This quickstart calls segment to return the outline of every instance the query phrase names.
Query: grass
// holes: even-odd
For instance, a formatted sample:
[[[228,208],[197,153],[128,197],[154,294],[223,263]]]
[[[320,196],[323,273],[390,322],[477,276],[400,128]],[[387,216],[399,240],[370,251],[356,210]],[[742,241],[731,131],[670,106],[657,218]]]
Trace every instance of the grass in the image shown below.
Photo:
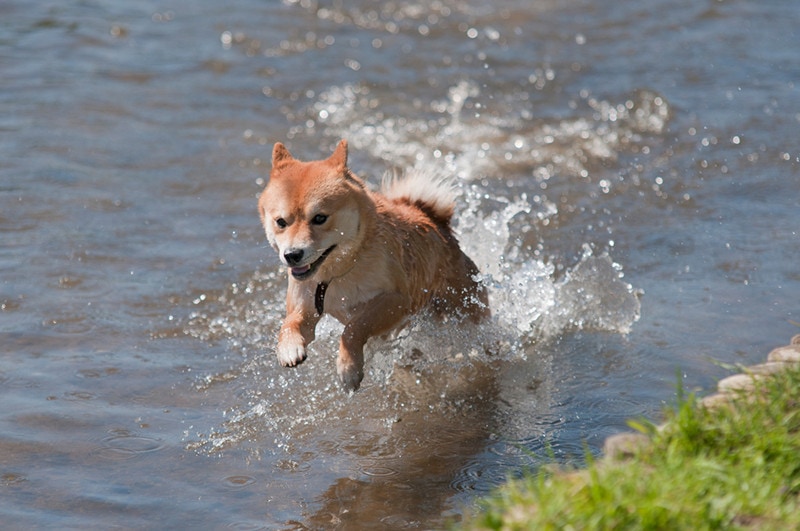
[[[758,382],[754,393],[736,395],[730,404],[713,409],[702,407],[694,396],[680,397],[677,406],[666,413],[666,422],[660,430],[650,423],[630,423],[650,439],[627,460],[593,459],[581,470],[546,469],[502,486],[481,503],[480,510],[460,524],[460,528],[471,530],[658,529],[681,530],[748,529],[800,529],[800,367],[794,365],[786,370]]]

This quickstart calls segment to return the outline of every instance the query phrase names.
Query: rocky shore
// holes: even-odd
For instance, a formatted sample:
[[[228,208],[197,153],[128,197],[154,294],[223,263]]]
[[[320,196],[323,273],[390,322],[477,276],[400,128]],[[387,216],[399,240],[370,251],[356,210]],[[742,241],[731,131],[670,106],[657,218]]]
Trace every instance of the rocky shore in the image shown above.
[[[716,392],[701,399],[700,404],[704,407],[711,410],[729,405],[733,399],[742,395],[752,394],[756,390],[758,382],[775,374],[794,364],[800,364],[800,334],[793,337],[788,345],[783,346],[773,349],[767,356],[766,362],[742,368],[741,372],[727,377],[718,382]],[[605,440],[603,450],[604,458],[612,461],[630,458],[640,449],[649,443],[650,438],[646,434],[635,432],[624,432],[609,437]],[[663,424],[658,429],[663,429]]]

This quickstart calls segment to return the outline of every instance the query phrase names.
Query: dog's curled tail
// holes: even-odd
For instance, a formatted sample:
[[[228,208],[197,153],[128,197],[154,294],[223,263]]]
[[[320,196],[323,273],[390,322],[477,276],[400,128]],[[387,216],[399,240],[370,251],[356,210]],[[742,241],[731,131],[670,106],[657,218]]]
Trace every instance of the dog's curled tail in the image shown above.
[[[440,173],[413,169],[400,176],[395,173],[388,174],[384,176],[381,188],[382,193],[390,200],[404,202],[413,205],[422,210],[437,222],[448,225],[454,213],[455,203],[455,191],[451,179]]]

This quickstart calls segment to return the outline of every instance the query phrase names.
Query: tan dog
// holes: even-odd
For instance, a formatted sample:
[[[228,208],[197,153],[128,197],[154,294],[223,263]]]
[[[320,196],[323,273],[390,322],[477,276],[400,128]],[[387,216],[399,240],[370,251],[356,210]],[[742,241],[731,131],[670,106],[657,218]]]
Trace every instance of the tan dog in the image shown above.
[[[271,178],[259,199],[259,211],[268,240],[288,269],[287,314],[278,336],[277,356],[283,366],[294,366],[306,360],[306,347],[315,337],[315,328],[323,313],[329,313],[344,325],[337,363],[338,376],[346,389],[357,389],[363,377],[363,347],[370,337],[382,335],[402,326],[409,315],[428,307],[441,316],[467,317],[476,322],[489,315],[487,293],[477,279],[478,271],[474,263],[461,251],[450,227],[454,207],[450,188],[440,180],[418,174],[385,182],[382,195],[371,191],[347,168],[347,143],[342,139],[330,158],[321,161],[303,162],[295,160],[281,142],[274,145]]]

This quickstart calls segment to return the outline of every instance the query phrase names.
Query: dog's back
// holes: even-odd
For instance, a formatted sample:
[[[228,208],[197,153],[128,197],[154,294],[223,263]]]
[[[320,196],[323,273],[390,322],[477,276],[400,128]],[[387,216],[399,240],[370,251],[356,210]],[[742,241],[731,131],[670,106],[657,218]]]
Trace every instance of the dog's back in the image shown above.
[[[477,322],[488,315],[488,299],[484,286],[476,279],[479,272],[472,260],[463,253],[452,230],[451,223],[455,205],[455,195],[451,182],[440,175],[416,171],[412,171],[399,178],[394,176],[383,180],[381,196],[375,197],[379,216],[385,219],[386,240],[395,239],[395,257],[399,259],[405,274],[409,281],[408,291],[416,301],[414,312],[428,305],[439,315],[466,316]]]

